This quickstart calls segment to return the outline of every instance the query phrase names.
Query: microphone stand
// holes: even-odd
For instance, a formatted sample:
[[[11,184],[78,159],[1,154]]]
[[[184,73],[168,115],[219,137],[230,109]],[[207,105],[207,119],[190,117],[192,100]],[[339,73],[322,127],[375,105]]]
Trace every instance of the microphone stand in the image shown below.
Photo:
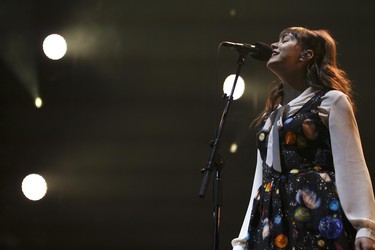
[[[208,184],[210,175],[214,172],[213,181],[213,213],[214,225],[213,250],[218,250],[219,248],[220,217],[222,202],[222,170],[224,166],[224,160],[218,152],[220,141],[223,131],[225,123],[231,104],[233,100],[233,96],[234,92],[241,69],[245,62],[246,55],[249,53],[244,50],[239,50],[240,55],[239,56],[237,64],[238,64],[235,78],[233,86],[231,92],[229,96],[224,95],[227,101],[219,124],[216,136],[214,140],[210,142],[210,146],[212,149],[210,156],[210,160],[208,162],[207,167],[202,169],[201,172],[204,176],[201,185],[199,193],[199,197],[204,198]]]

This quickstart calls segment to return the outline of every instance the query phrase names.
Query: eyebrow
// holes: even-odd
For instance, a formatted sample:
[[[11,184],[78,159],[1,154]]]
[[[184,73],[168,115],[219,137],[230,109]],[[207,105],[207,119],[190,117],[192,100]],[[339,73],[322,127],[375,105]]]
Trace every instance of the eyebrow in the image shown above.
[[[288,36],[292,37],[291,38],[295,37],[291,34],[289,34],[291,33],[285,34],[279,38],[281,39],[281,40]]]

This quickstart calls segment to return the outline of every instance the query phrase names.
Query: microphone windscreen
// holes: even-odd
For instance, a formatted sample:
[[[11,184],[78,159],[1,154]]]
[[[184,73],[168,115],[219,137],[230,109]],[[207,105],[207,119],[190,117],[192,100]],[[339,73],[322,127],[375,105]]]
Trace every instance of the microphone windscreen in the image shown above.
[[[265,43],[258,42],[254,44],[255,46],[255,51],[251,53],[251,56],[255,59],[262,61],[268,61],[272,55],[272,47],[269,45]]]

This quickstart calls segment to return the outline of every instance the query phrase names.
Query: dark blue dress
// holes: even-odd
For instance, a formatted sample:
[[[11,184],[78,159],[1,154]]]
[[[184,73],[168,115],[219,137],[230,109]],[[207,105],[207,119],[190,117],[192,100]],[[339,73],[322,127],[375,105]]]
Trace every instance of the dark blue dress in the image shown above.
[[[335,176],[332,157],[329,133],[327,128],[320,119],[317,109],[325,92],[322,91],[309,100],[300,110],[290,117],[283,118],[283,127],[279,130],[280,156],[282,172],[278,172],[265,163],[267,151],[268,132],[262,130],[257,134],[258,146],[263,162],[263,184],[259,189],[254,201],[249,227],[247,242],[248,249],[353,249],[356,232],[345,216],[340,204],[335,185]]]

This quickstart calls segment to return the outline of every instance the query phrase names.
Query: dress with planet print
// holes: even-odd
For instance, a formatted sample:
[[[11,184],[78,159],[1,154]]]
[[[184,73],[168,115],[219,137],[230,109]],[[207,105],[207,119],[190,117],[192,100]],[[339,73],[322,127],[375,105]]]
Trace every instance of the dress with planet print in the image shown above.
[[[327,128],[320,119],[317,109],[325,92],[321,91],[306,103],[300,110],[290,117],[283,118],[283,125],[279,131],[280,155],[282,172],[277,171],[265,163],[267,151],[268,132],[261,130],[257,135],[257,143],[263,162],[263,184],[259,189],[254,201],[247,238],[247,249],[293,249],[297,250],[308,249],[354,249],[354,241],[356,232],[345,216],[342,210],[335,185],[335,176],[332,157],[329,133]]]

